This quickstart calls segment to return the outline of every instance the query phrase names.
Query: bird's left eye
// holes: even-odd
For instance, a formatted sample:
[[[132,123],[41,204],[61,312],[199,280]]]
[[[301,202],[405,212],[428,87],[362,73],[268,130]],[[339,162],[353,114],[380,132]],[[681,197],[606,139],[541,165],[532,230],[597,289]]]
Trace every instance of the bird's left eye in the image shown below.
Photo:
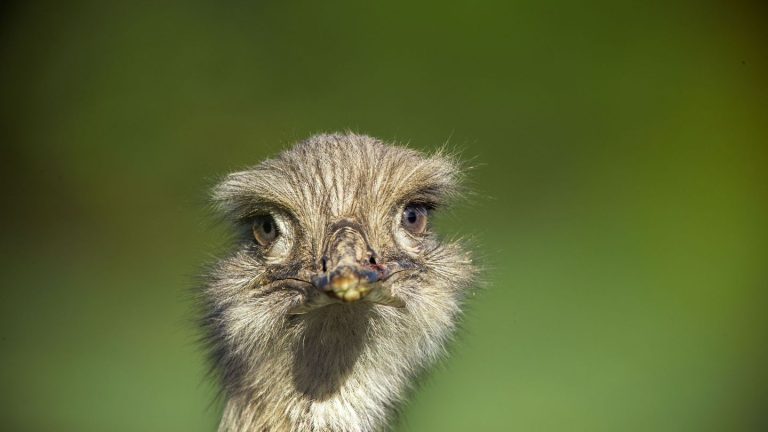
[[[277,226],[273,218],[267,214],[263,216],[260,216],[255,219],[252,228],[254,239],[262,246],[268,246],[278,236]]]
[[[426,230],[428,215],[427,209],[421,205],[409,205],[403,210],[402,219],[402,226],[408,231],[414,234],[421,234]]]

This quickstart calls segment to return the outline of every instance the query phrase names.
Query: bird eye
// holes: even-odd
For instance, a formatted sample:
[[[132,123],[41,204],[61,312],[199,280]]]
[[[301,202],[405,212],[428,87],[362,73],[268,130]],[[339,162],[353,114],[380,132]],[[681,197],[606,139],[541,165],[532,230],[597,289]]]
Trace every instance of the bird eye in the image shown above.
[[[408,231],[414,234],[420,234],[425,231],[427,223],[428,211],[423,205],[409,205],[404,210],[402,216],[402,226]]]
[[[278,233],[276,224],[273,218],[267,214],[263,216],[260,216],[255,219],[252,228],[253,234],[256,241],[262,246],[268,246],[276,238]]]

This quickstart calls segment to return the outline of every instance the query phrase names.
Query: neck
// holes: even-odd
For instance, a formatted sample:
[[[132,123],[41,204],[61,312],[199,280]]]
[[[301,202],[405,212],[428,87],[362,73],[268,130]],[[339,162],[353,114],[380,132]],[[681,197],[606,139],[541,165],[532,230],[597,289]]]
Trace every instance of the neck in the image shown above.
[[[305,315],[295,316],[277,324],[280,328],[270,333],[282,335],[241,351],[240,357],[225,364],[225,379],[229,380],[227,402],[219,431],[374,431],[384,429],[391,420],[391,414],[402,401],[412,380],[441,353],[444,341],[452,329],[452,313],[436,317],[433,312],[427,318],[433,320],[427,328],[414,317],[423,316],[423,311],[410,310],[417,306],[400,309],[366,304],[328,306]],[[429,332],[430,328],[444,330]]]

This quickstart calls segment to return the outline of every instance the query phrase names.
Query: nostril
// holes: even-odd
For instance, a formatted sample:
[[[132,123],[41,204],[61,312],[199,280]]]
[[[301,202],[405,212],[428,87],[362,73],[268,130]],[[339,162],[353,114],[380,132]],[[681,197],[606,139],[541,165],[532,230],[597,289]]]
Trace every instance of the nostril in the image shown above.
[[[369,259],[369,263],[372,265],[376,265],[377,263],[376,259],[372,254]]]
[[[327,272],[327,260],[324,256],[321,261],[322,263],[322,270],[323,272]]]

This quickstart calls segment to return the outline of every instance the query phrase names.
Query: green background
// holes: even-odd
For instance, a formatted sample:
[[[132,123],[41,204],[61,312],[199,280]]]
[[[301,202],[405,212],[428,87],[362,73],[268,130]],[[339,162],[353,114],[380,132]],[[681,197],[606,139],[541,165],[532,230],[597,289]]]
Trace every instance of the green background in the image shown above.
[[[349,129],[428,150],[449,141],[472,164],[470,202],[439,221],[443,233],[471,233],[485,268],[485,288],[474,297],[453,355],[416,392],[396,430],[402,431],[768,431],[768,223],[768,89],[767,10],[758,2],[317,2],[48,2],[3,3],[0,27],[0,83],[2,211],[0,318],[0,429],[12,431],[213,431],[220,411],[196,336],[191,289],[201,266],[224,248],[224,228],[215,224],[206,203],[208,189],[223,173],[252,164],[314,133]]]

